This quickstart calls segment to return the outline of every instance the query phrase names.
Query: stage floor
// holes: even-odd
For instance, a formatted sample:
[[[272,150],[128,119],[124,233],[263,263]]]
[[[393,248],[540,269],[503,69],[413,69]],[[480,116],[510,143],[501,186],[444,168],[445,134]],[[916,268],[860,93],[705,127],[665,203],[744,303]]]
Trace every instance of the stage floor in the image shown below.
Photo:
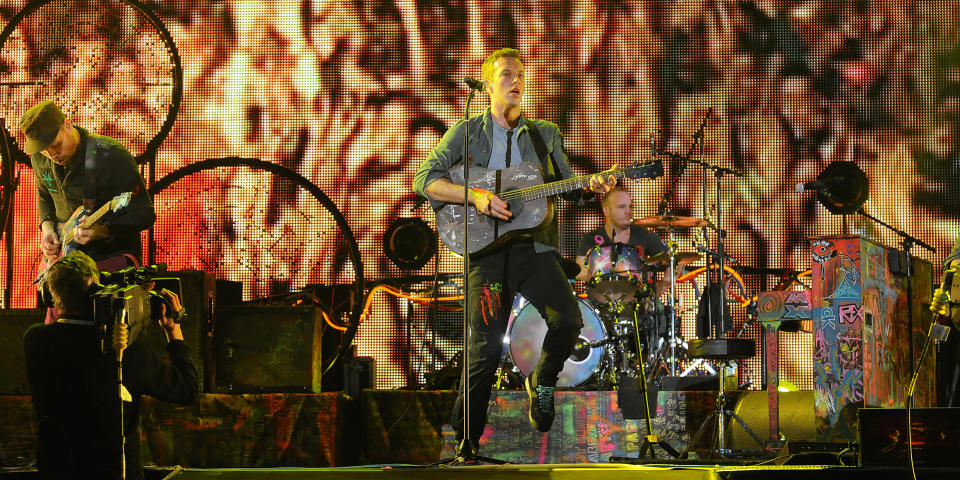
[[[846,467],[822,465],[768,465],[748,466],[648,464],[644,465],[612,464],[546,464],[542,465],[484,465],[447,467],[443,466],[431,467],[397,465],[314,469],[187,469],[170,472],[164,479],[188,480],[214,478],[221,480],[241,480],[279,477],[285,480],[322,478],[327,479],[383,478],[419,480],[447,479],[454,476],[458,479],[496,480],[500,479],[615,480],[637,479],[646,480],[768,480],[772,473],[779,480],[901,480],[911,478],[908,469]],[[960,469],[917,470],[917,477],[926,480],[955,480],[960,474]]]
[[[436,480],[452,478],[493,480],[504,479],[612,480],[629,479],[654,480],[768,480],[772,474],[779,480],[901,480],[911,478],[907,468],[838,466],[834,465],[713,465],[650,463],[640,465],[609,463],[601,464],[524,464],[456,466],[375,465],[327,468],[232,468],[206,469],[171,467],[153,467],[145,470],[146,480],[198,480],[202,479],[239,480],[274,478],[285,480],[312,479],[334,479],[379,478],[421,480]],[[917,478],[927,480],[956,479],[960,473],[960,468],[948,469],[917,469]],[[7,470],[5,477],[13,480],[40,478],[36,471],[12,471]]]

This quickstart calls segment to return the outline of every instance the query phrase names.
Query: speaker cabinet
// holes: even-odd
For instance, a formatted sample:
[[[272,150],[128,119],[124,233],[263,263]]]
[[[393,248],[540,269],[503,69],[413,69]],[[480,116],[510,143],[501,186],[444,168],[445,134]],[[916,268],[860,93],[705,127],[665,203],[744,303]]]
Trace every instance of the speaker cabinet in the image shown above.
[[[214,392],[223,393],[306,392],[320,393],[321,389],[322,362],[321,357],[322,320],[320,310],[313,306],[270,306],[245,305],[220,307],[216,312],[215,335],[216,359],[214,373]]]
[[[917,467],[955,468],[960,466],[960,459],[957,455],[957,447],[960,443],[960,408],[913,408],[911,412],[913,459]],[[860,461],[861,466],[875,466],[898,467],[908,465],[906,413],[904,408],[862,408],[858,410],[859,422],[859,437],[861,450]]]
[[[190,347],[193,361],[200,379],[202,391],[210,393],[213,365],[212,330],[215,306],[217,297],[217,282],[211,274],[203,271],[187,269],[187,270],[165,272],[153,278],[159,288],[166,288],[178,294],[182,304],[187,312],[187,317],[181,324],[185,343]],[[165,340],[161,340],[161,345],[165,345]]]
[[[30,395],[30,390],[26,370],[25,358],[23,348],[23,335],[32,324],[43,323],[47,309],[6,309],[0,311],[0,394],[7,395]]]

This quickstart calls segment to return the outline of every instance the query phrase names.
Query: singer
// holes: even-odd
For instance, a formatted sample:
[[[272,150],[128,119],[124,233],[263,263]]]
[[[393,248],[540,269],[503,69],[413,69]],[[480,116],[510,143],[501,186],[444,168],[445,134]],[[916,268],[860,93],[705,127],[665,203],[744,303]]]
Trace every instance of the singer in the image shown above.
[[[532,426],[543,433],[550,429],[554,418],[553,394],[559,373],[571,353],[582,326],[578,303],[562,269],[558,252],[558,226],[555,217],[551,225],[529,236],[518,238],[499,249],[481,256],[471,255],[469,278],[470,303],[467,312],[470,329],[469,348],[469,429],[464,428],[462,401],[465,393],[462,385],[451,419],[458,443],[455,463],[474,463],[483,431],[492,387],[503,346],[503,340],[514,295],[521,294],[543,314],[548,327],[538,365],[525,383],[530,402],[528,417]],[[548,181],[576,176],[568,163],[561,133],[556,124],[525,118],[520,109],[525,86],[524,69],[517,49],[502,49],[489,54],[482,66],[482,81],[491,106],[482,114],[457,123],[446,132],[416,173],[412,189],[428,199],[436,211],[446,203],[464,203],[465,188],[450,181],[448,170],[464,161],[462,154],[464,135],[469,135],[469,159],[471,165],[497,170],[510,166],[512,162],[529,162],[539,167]],[[471,189],[470,201],[479,213],[508,222],[512,215],[508,205],[494,192]],[[580,201],[596,192],[605,193],[617,183],[614,176],[604,179],[595,174],[586,190],[576,190],[563,196],[568,200]],[[464,430],[470,430],[466,439]]]
[[[133,342],[124,352],[123,384],[131,395],[123,404],[123,426],[120,422],[121,401],[119,397],[116,358],[110,346],[101,349],[101,332],[94,319],[92,294],[98,289],[99,272],[93,260],[81,251],[75,251],[53,263],[48,271],[46,285],[59,313],[56,323],[32,326],[24,335],[23,343],[32,398],[38,421],[38,469],[43,478],[121,478],[121,427],[125,438],[125,470],[127,479],[144,479],[140,461],[139,399],[144,394],[182,405],[193,403],[198,398],[199,386],[197,371],[191,360],[189,347],[184,343],[180,325],[174,322],[183,309],[176,294],[163,290],[174,311],[169,312],[163,307],[161,325],[167,335],[168,364],[144,342]]]

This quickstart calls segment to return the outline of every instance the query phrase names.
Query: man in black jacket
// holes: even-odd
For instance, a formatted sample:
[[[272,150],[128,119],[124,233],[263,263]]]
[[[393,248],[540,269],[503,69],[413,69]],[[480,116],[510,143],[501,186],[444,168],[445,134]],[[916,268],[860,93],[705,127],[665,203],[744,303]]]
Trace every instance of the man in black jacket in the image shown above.
[[[59,259],[49,268],[45,285],[60,314],[55,324],[32,326],[24,335],[24,350],[33,403],[38,419],[38,468],[45,478],[121,478],[121,405],[116,356],[108,341],[101,347],[102,331],[94,317],[92,293],[98,288],[99,273],[92,259],[79,250]],[[183,317],[182,307],[176,293],[162,291],[172,308],[162,307],[161,325],[167,336],[168,364],[144,342],[133,342],[123,353],[123,426],[126,479],[143,479],[140,459],[139,402],[141,395],[147,394],[162,400],[185,405],[196,401],[199,390],[198,376],[179,325],[174,319]]]
[[[130,204],[117,211],[109,213],[88,228],[78,227],[73,234],[78,248],[94,259],[101,270],[113,271],[128,266],[125,258],[134,257],[139,263],[142,253],[140,232],[152,226],[156,218],[151,198],[130,152],[114,139],[90,133],[86,130],[73,124],[53,101],[46,101],[31,107],[21,118],[20,127],[26,138],[24,151],[31,156],[31,162],[36,178],[38,198],[38,210],[41,232],[40,247],[44,255],[51,261],[61,252],[61,234],[59,224],[67,221],[78,207],[82,206],[89,211],[98,208],[120,194],[127,192],[132,194]]]
[[[527,414],[532,427],[544,433],[550,430],[555,416],[554,390],[565,361],[570,356],[582,326],[579,306],[561,265],[558,250],[558,224],[555,217],[547,226],[531,235],[519,235],[500,248],[489,252],[471,254],[469,278],[471,302],[468,307],[469,339],[469,392],[462,384],[451,420],[458,443],[455,463],[471,463],[475,461],[486,420],[488,406],[502,349],[509,313],[515,294],[521,294],[542,313],[547,327],[539,362],[525,383],[530,402]],[[415,176],[413,188],[437,209],[448,203],[462,203],[466,195],[464,187],[451,181],[449,169],[463,163],[462,150],[464,136],[470,136],[469,162],[474,166],[503,171],[513,163],[528,162],[547,172],[552,164],[559,179],[577,176],[568,163],[559,127],[549,122],[527,118],[522,115],[521,102],[525,86],[524,71],[518,50],[506,48],[489,54],[482,67],[482,75],[491,103],[486,112],[451,127],[424,161]],[[470,201],[480,214],[507,222],[514,214],[507,203],[494,192],[470,188]],[[565,198],[575,200],[614,188],[617,178],[593,175],[586,190],[569,191]],[[469,425],[464,425],[463,404],[466,395],[469,401]],[[546,156],[542,159],[534,142],[542,143]]]

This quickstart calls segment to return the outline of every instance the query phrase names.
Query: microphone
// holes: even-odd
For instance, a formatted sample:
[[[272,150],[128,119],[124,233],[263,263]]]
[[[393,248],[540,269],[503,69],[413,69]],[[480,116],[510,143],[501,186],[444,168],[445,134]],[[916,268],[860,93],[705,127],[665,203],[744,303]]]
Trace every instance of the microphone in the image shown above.
[[[830,185],[837,185],[845,180],[841,177],[827,177],[822,180],[817,180],[804,183],[798,183],[795,188],[797,193],[801,193],[805,191],[814,190],[826,193]]]
[[[650,147],[651,159],[655,161],[657,154],[656,150],[656,146],[655,135],[651,133],[649,136],[650,143]]]
[[[484,83],[481,81],[469,76],[465,76],[464,81],[470,88],[478,91],[483,92],[485,89]]]

